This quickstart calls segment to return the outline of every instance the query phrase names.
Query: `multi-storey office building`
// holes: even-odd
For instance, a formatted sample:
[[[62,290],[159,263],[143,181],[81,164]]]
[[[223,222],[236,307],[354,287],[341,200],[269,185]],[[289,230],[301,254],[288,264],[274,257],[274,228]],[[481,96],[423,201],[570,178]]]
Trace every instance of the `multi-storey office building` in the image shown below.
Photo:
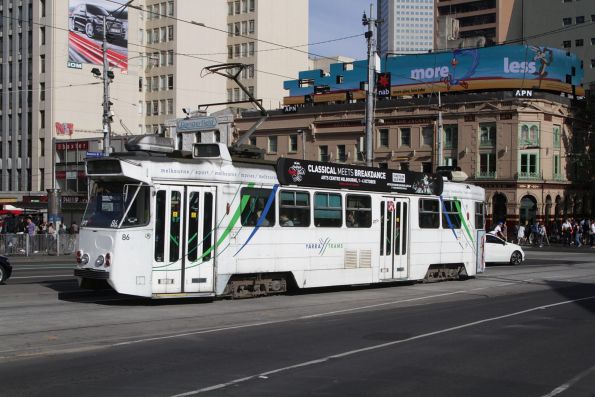
[[[225,62],[224,50],[227,38],[224,32],[226,28],[226,4],[222,1],[211,2],[208,7],[200,7],[196,2],[180,1],[144,0],[144,11],[140,13],[142,20],[140,54],[145,54],[137,61],[141,74],[141,85],[145,99],[141,104],[145,127],[139,130],[145,133],[165,133],[169,121],[184,116],[184,110],[196,110],[200,104],[225,102],[226,78],[216,75],[204,75],[203,67]]]
[[[569,0],[525,0],[523,13],[525,16],[522,21],[522,29],[528,43],[533,45],[563,48],[576,54],[583,62],[585,73],[585,87],[595,91],[595,2],[591,1]]]
[[[97,66],[69,62],[69,53],[72,49],[73,39],[79,45],[88,49],[97,48],[97,31],[69,33],[70,13],[68,0],[2,0],[0,9],[2,58],[0,64],[2,80],[1,99],[1,149],[0,198],[4,201],[20,201],[32,192],[37,195],[49,188],[65,185],[66,180],[54,180],[54,140],[84,140],[102,136],[102,84],[90,71]],[[114,117],[113,134],[125,134],[122,124],[134,129],[141,117],[137,112],[139,71],[133,67],[125,73],[121,67],[113,68],[114,78],[111,85]],[[64,177],[75,181],[69,185],[84,193],[84,175],[78,173],[84,153],[72,152],[68,159],[58,156],[58,162],[69,161],[73,166],[73,173]],[[136,10],[130,10],[126,29],[119,32],[137,32],[139,28]],[[128,38],[134,43],[136,33]]]
[[[240,77],[242,83],[256,98],[261,99],[265,108],[279,108],[284,95],[283,82],[289,76],[294,76],[300,71],[308,68],[308,33],[308,0],[281,1],[275,0],[236,0],[227,2],[227,62],[242,63],[247,65]],[[230,80],[227,84],[227,98],[228,102],[247,99],[241,89]]]
[[[586,124],[575,116],[572,101],[554,94],[538,93],[531,99],[516,99],[511,92],[487,92],[443,96],[443,154],[447,164],[459,167],[469,175],[471,182],[485,188],[488,207],[488,221],[504,219],[511,223],[538,220],[549,222],[570,215],[582,216],[595,213],[595,197],[589,183],[589,169],[581,166],[580,158],[589,142]],[[364,131],[361,121],[364,116],[364,102],[338,104],[321,104],[299,107],[294,114],[276,110],[252,138],[252,143],[266,150],[265,158],[273,160],[279,156],[364,165]],[[374,166],[396,169],[431,172],[437,163],[437,97],[430,100],[426,98],[378,101],[374,117],[383,121],[374,128]],[[239,130],[245,132],[257,118],[257,114],[244,113],[244,118],[235,121]]]
[[[520,22],[522,17],[521,1],[517,0],[437,0],[436,7],[436,11],[437,17],[451,16],[459,21],[459,38],[468,38],[481,36],[485,37],[486,45],[500,44],[510,40],[516,40],[522,38],[521,26]]]
[[[388,53],[395,54],[409,54],[426,52],[434,48],[434,0],[378,0],[378,18],[381,22],[378,29],[378,47],[381,57]]]

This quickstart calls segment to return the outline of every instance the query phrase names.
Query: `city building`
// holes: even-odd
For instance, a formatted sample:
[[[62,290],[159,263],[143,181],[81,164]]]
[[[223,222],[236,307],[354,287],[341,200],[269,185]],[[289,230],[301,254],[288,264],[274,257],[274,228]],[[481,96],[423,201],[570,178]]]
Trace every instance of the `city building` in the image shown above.
[[[434,0],[378,0],[377,4],[378,8],[378,19],[381,20],[378,29],[378,39],[377,46],[381,57],[387,54],[407,54],[428,52],[434,48]]]
[[[227,42],[226,29],[226,5],[224,1],[212,1],[208,7],[200,7],[196,2],[176,1],[144,0],[143,10],[140,14],[142,27],[139,32],[141,43],[137,48],[130,46],[129,51],[140,55],[136,62],[141,78],[139,85],[144,92],[144,97],[139,104],[139,112],[144,115],[144,127],[139,125],[139,133],[165,133],[172,121],[185,116],[185,112],[195,110],[202,104],[225,102],[226,78],[215,74],[205,74],[203,67],[226,62],[224,50]],[[222,106],[216,106],[208,110],[219,110]]]
[[[227,2],[227,29],[228,33],[227,50],[227,62],[240,63],[248,65],[240,75],[241,82],[254,96],[262,101],[262,105],[268,109],[277,109],[281,104],[284,96],[283,81],[308,67],[308,0],[281,1],[275,0],[236,0]],[[246,96],[234,82],[227,81],[227,102],[246,100]]]
[[[577,55],[583,62],[585,73],[584,86],[593,92],[595,88],[595,2],[591,1],[569,0],[523,0],[523,12],[524,16],[522,24],[523,36],[527,38],[527,43],[532,45],[563,48]]]
[[[501,44],[509,41],[522,39],[523,35],[521,28],[522,10],[523,0],[436,0],[436,14],[439,23],[450,23],[451,19],[443,17],[448,16],[459,21],[457,27],[458,33],[456,39],[485,37],[485,45]],[[434,48],[440,50],[447,48],[455,48],[458,46],[449,44],[445,47],[441,44]],[[547,12],[547,7],[543,7],[540,13]],[[437,25],[437,32],[442,31]],[[531,18],[532,21],[537,18]]]

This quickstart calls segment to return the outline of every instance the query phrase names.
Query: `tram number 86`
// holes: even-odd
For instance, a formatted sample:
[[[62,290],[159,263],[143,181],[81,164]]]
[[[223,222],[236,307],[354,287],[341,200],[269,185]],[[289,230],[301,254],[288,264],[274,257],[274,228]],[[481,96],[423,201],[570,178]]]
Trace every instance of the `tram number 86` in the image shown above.
[[[123,234],[122,236],[122,240],[130,240],[130,235],[128,234]]]

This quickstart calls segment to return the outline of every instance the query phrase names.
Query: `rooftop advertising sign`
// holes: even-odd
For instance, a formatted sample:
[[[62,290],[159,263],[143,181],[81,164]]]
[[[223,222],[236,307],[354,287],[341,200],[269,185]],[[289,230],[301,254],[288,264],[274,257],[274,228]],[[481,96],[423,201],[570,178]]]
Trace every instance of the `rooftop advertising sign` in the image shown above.
[[[68,13],[69,29],[69,65],[80,64],[84,63],[98,65],[103,65],[102,41],[103,37],[103,18],[106,17],[107,31],[107,56],[110,66],[119,68],[126,72],[128,64],[128,13],[124,5],[127,1],[121,0],[70,0]]]
[[[395,96],[436,92],[475,90],[513,89],[529,89],[573,93],[584,96],[584,90],[581,86],[584,74],[580,59],[575,55],[564,50],[555,48],[518,45],[502,45],[491,47],[464,49],[457,49],[453,51],[401,56],[390,56],[382,59],[382,72],[390,74],[391,95]],[[330,75],[324,75],[318,70],[300,72],[298,80],[285,81],[284,88],[289,90],[291,96],[313,94],[312,87],[300,86],[300,82],[309,79],[317,86],[327,84],[331,90],[360,90],[360,83],[367,80],[367,61],[355,61],[352,70],[345,70],[345,64],[333,64],[330,68]],[[340,74],[343,84],[336,83]]]

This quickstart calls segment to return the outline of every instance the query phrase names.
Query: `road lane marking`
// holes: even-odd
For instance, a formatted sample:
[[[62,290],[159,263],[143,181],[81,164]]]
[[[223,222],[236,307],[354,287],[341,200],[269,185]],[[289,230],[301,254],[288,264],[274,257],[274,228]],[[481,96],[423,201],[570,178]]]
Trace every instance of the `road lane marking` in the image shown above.
[[[221,389],[261,377],[267,377],[271,375],[296,369],[327,362],[333,359],[338,359],[385,348],[442,334],[508,318],[517,316],[537,311],[577,302],[595,299],[595,296],[563,301],[551,304],[539,306],[499,316],[484,319],[452,327],[417,335],[407,338],[344,352],[280,368],[233,380],[228,382],[210,386],[174,395],[173,397],[185,397]],[[595,366],[580,374],[567,383],[568,385],[579,380],[595,368]]]
[[[572,379],[556,388],[549,393],[542,397],[552,397],[561,393],[565,391],[591,373],[595,371],[595,365],[580,373]]]
[[[13,272],[17,271],[34,270],[46,270],[67,269],[74,269],[74,266],[58,265],[55,266],[45,267],[32,266],[28,267],[13,266]]]
[[[72,274],[69,274],[65,275],[49,275],[29,276],[24,276],[10,277],[10,280],[17,279],[21,279],[40,278],[48,278],[67,277],[74,277],[74,275]]]

